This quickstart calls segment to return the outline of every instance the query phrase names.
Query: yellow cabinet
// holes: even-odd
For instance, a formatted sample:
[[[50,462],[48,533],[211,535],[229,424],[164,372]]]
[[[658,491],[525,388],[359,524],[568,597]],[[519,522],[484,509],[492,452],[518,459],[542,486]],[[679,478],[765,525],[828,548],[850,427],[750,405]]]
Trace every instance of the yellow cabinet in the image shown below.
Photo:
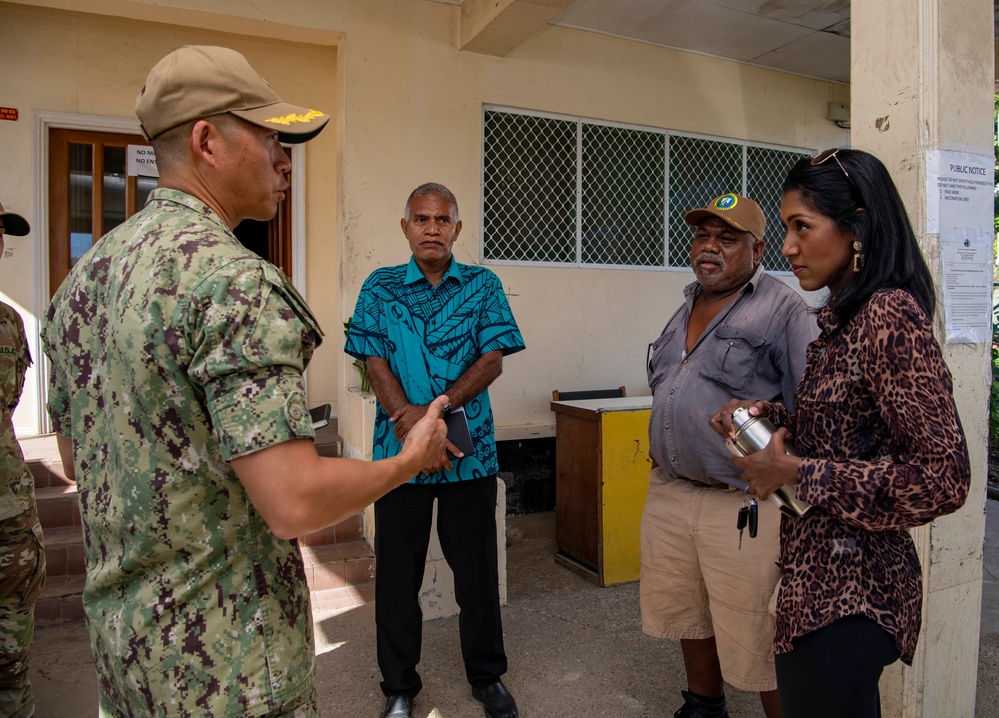
[[[646,497],[651,463],[648,454],[648,429],[652,398],[647,396],[551,402],[556,418],[556,561],[601,586],[607,586],[637,580],[640,574],[639,525]]]

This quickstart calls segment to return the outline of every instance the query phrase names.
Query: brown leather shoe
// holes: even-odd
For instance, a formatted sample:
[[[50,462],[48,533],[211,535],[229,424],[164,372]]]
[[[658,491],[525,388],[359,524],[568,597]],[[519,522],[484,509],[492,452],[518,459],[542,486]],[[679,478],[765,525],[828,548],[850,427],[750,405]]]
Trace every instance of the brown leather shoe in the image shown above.
[[[483,704],[486,714],[489,718],[518,718],[519,714],[517,706],[513,697],[500,680],[481,689],[472,687],[472,694],[474,698]]]

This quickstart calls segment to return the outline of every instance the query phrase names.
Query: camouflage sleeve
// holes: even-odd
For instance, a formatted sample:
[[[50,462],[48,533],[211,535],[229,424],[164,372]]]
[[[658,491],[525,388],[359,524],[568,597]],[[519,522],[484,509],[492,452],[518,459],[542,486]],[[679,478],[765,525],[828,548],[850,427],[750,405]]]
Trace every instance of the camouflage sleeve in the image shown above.
[[[22,318],[14,309],[8,306],[10,320],[16,331],[16,344],[17,352],[14,369],[14,389],[13,396],[8,397],[8,408],[13,410],[17,405],[23,392],[26,371],[33,363]]]
[[[265,263],[240,261],[227,265],[199,285],[193,298],[191,331],[193,354],[188,372],[193,382],[204,388],[206,406],[219,438],[223,458],[229,460],[291,439],[315,436],[308,411],[302,374],[314,348],[320,341],[320,330],[302,301],[286,287],[287,282],[277,269]]]
[[[72,435],[71,412],[69,382],[64,369],[70,364],[63,360],[61,352],[66,350],[68,345],[62,332],[57,308],[61,305],[60,299],[62,292],[57,292],[50,305],[42,324],[41,336],[43,351],[48,357],[50,366],[47,387],[47,409],[52,422],[52,428],[57,434],[68,437]]]

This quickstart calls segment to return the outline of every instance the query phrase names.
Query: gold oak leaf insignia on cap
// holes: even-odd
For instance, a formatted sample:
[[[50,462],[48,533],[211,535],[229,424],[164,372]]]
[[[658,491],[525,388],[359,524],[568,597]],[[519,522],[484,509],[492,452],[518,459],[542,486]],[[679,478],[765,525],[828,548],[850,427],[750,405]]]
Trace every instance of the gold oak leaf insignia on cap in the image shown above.
[[[276,124],[287,125],[300,122],[304,123],[308,123],[317,118],[324,116],[322,112],[310,109],[308,113],[304,114],[291,114],[279,117],[267,118],[264,122]]]

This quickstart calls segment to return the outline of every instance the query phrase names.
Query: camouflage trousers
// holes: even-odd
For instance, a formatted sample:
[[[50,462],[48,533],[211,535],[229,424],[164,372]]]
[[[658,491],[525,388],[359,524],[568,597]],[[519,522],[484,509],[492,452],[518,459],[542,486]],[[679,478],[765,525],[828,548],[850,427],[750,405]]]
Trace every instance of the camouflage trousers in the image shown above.
[[[259,717],[261,718],[320,718],[317,696],[313,684],[302,694],[288,701],[278,708]],[[131,718],[134,714],[129,710],[124,710],[116,708],[107,704],[103,695],[101,695],[98,713],[98,718]],[[159,711],[154,715],[162,715]]]
[[[44,540],[36,509],[33,504],[31,509],[11,518],[0,520],[0,718],[26,718],[34,714],[34,700],[27,674],[29,653],[34,629],[34,605],[45,583],[45,565]]]

